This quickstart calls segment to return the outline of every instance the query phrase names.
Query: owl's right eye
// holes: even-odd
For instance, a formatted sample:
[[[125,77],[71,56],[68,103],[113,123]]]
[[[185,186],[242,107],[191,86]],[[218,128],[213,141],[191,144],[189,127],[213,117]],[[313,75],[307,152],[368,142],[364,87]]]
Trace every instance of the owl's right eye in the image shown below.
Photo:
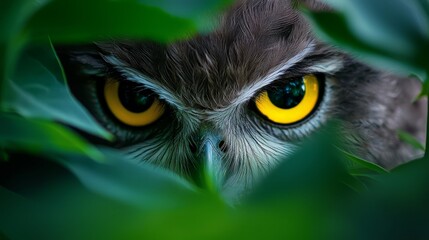
[[[125,81],[121,82],[113,79],[108,79],[104,84],[104,98],[108,108],[115,117],[121,122],[129,126],[136,127],[142,127],[153,123],[159,119],[163,114],[165,110],[165,106],[164,105],[153,92],[136,83]]]

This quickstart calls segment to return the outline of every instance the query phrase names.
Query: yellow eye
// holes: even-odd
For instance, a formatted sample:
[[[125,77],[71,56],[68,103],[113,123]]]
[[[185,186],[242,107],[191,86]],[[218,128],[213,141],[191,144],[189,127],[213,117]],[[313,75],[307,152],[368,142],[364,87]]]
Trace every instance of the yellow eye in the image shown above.
[[[256,98],[256,106],[259,112],[274,123],[283,124],[292,124],[300,121],[306,118],[314,109],[317,105],[320,93],[320,83],[315,75],[310,74],[300,78],[292,79],[280,86],[263,92]]]
[[[135,127],[140,127],[148,125],[159,119],[164,114],[164,106],[154,94],[154,93],[140,85],[130,82],[125,82],[121,83],[116,80],[108,79],[104,86],[104,96],[108,107],[114,116],[123,123]]]

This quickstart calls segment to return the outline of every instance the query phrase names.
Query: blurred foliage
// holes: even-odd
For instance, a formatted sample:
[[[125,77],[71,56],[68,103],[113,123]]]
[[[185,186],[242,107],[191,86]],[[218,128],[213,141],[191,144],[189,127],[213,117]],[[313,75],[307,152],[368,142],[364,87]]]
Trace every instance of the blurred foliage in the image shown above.
[[[49,154],[62,153],[77,154],[89,157],[93,159],[101,159],[102,156],[96,148],[92,146],[69,130],[64,127],[54,123],[31,119],[27,119],[10,114],[2,113],[0,116],[0,123],[2,127],[0,131],[0,145],[2,148],[14,150],[21,150],[36,153],[44,153]]]
[[[312,22],[317,32],[324,38],[354,53],[367,61],[371,62],[376,66],[380,66],[391,70],[409,73],[412,73],[425,78],[429,63],[426,59],[429,50],[429,45],[428,41],[429,37],[428,6],[427,0],[413,0],[409,1],[401,0],[397,0],[389,1],[387,9],[386,1],[380,0],[351,0],[347,1],[339,0],[324,0],[329,4],[339,11],[337,12],[306,12]],[[335,22],[335,28],[331,25]]]
[[[407,143],[416,149],[420,150],[425,151],[425,147],[415,138],[410,134],[404,131],[400,130],[398,132],[399,139],[403,140],[402,141]]]
[[[3,98],[1,103],[2,107],[5,111],[14,112],[26,117],[59,121],[83,130],[92,134],[107,138],[112,138],[109,133],[100,126],[85,109],[72,96],[68,88],[65,87],[66,82],[59,62],[48,41],[45,45],[40,45],[27,50],[21,56],[16,66],[26,66],[25,71],[18,67],[11,78],[6,79],[1,90]]]
[[[172,1],[126,0],[120,1],[2,0],[0,4],[0,126],[0,159],[8,158],[7,162],[0,162],[0,239],[243,239],[347,239],[429,239],[429,173],[429,159],[424,158],[411,162],[389,172],[340,149],[341,141],[336,133],[334,123],[303,144],[302,148],[270,174],[240,203],[232,204],[218,194],[198,188],[170,172],[143,165],[136,165],[125,160],[114,150],[92,145],[69,129],[70,127],[108,139],[112,138],[72,96],[67,88],[61,68],[48,38],[55,43],[92,41],[114,37],[135,38],[148,38],[159,41],[173,41],[208,29],[212,15],[223,8],[229,1],[215,0],[206,1],[188,0]],[[321,37],[355,53],[366,61],[381,63],[386,67],[425,78],[429,67],[426,57],[429,49],[429,2],[424,0],[390,0],[388,11],[384,0],[327,0],[337,11],[319,12],[304,11]],[[399,133],[402,139],[416,147],[423,148],[405,133]]]

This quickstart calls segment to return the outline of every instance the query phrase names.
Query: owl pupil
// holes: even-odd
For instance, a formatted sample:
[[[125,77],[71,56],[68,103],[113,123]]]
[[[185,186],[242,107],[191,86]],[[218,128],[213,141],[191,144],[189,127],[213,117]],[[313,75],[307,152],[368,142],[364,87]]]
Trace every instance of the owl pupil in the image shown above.
[[[303,99],[306,91],[305,84],[303,78],[298,78],[296,79],[292,79],[288,81],[283,85],[279,86],[274,89],[268,91],[268,95],[272,103],[276,106],[283,109],[289,109],[297,106]]]
[[[122,104],[125,108],[131,112],[138,113],[144,112],[149,109],[152,105],[154,101],[153,93],[149,90],[144,88],[138,84],[125,82],[124,83],[120,83],[118,91],[119,98]]]

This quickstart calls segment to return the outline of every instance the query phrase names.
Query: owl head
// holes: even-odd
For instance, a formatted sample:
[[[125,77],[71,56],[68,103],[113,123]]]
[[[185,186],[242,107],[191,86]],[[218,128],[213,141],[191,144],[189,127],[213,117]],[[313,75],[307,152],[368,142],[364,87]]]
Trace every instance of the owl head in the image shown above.
[[[200,183],[206,182],[204,176],[209,175],[219,183],[218,187],[227,194],[248,189],[260,178],[295,151],[302,141],[308,138],[331,119],[340,120],[350,151],[364,158],[390,168],[421,154],[400,141],[396,134],[398,130],[408,131],[423,142],[425,138],[426,102],[413,100],[421,88],[417,81],[381,71],[372,66],[365,65],[346,53],[317,39],[306,20],[295,7],[297,1],[279,0],[239,0],[217,19],[218,23],[212,32],[195,36],[177,42],[166,44],[143,40],[114,40],[73,47],[58,47],[72,91],[102,125],[116,136],[116,141],[108,144],[119,149],[127,158],[137,163],[147,163],[174,171],[185,177]],[[313,10],[327,10],[326,5],[309,0],[300,2]]]

